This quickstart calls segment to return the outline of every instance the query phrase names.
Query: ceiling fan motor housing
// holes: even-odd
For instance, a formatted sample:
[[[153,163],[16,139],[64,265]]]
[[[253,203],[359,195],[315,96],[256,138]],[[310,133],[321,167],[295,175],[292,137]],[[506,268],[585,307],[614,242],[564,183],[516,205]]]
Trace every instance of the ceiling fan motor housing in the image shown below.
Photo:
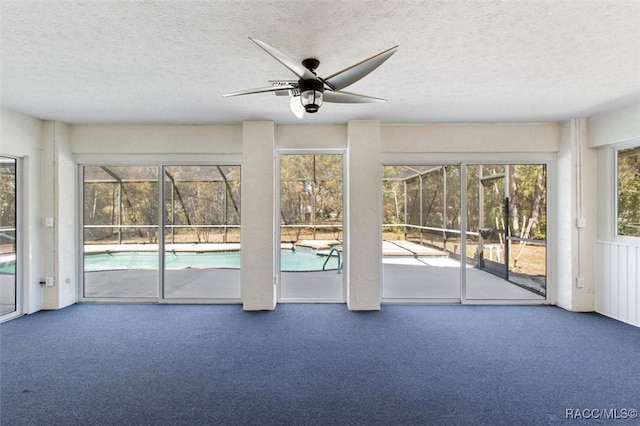
[[[300,94],[301,102],[304,107],[306,112],[311,113],[317,112],[322,104],[323,99],[324,85],[323,81],[307,79],[309,80],[300,79],[298,83]]]
[[[314,58],[309,58],[305,59],[301,62],[303,66],[315,74],[315,70],[319,67],[320,63],[320,61]]]

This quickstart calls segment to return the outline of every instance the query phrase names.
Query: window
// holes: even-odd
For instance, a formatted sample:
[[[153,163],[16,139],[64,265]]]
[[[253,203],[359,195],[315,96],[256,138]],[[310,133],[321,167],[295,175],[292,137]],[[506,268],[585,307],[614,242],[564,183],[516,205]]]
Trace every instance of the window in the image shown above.
[[[18,263],[17,254],[17,199],[16,159],[4,157],[0,157],[0,317],[16,312],[17,308],[17,285],[16,272]]]
[[[83,297],[89,299],[134,299],[138,298],[171,300],[204,299],[240,300],[240,166],[228,165],[155,165],[133,166],[83,166],[83,236],[84,240],[83,267],[84,278]]]
[[[547,300],[547,164],[461,164],[436,165],[403,165],[383,166],[382,199],[383,203],[382,258],[383,270],[382,297],[387,301],[431,299],[448,300],[447,303],[468,300]]]
[[[640,146],[631,148],[618,150],[617,153],[617,235],[626,236],[640,237]]]

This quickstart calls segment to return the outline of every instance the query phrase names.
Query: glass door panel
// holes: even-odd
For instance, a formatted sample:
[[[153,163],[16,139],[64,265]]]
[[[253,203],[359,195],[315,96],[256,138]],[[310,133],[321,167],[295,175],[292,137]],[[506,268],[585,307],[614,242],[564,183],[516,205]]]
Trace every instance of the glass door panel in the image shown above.
[[[383,269],[382,298],[387,301],[446,300],[459,300],[461,296],[460,283],[460,265],[461,249],[460,228],[461,206],[460,187],[460,165],[421,166],[383,166]]]
[[[280,301],[337,302],[344,302],[344,290],[342,270],[343,256],[342,248],[343,230],[343,162],[341,154],[282,154],[280,158],[280,217],[281,221],[280,234],[281,245],[280,260]]]
[[[478,167],[480,185],[479,189],[480,221],[480,231],[482,239],[483,261],[482,268],[506,279],[505,268],[506,245],[505,200],[507,195],[505,191],[505,165],[481,165]]]
[[[16,312],[17,306],[17,258],[17,194],[16,159],[0,157],[0,316]]]
[[[467,263],[474,268],[467,268],[466,299],[505,300],[545,300],[546,292],[546,167],[542,165],[511,164],[507,165],[467,165]]]
[[[84,298],[141,298],[158,297],[158,235],[159,231],[158,220],[158,168],[154,166],[84,166],[83,171],[83,224],[83,242]]]
[[[208,166],[164,166],[164,210],[165,232],[164,263],[164,297],[178,299],[210,298],[221,299],[237,299],[241,298],[240,287],[240,166]]]

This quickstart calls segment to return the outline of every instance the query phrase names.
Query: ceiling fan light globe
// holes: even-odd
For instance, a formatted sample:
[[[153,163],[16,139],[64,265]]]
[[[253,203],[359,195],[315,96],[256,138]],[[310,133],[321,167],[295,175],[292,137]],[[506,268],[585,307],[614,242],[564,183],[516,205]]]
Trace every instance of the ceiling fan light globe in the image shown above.
[[[321,81],[315,80],[307,80],[301,79],[299,82],[300,98],[301,102],[304,107],[306,112],[311,113],[316,113],[322,104],[323,100],[324,85]]]
[[[300,96],[301,102],[304,107],[306,112],[313,113],[317,112],[322,104],[323,98],[323,92],[316,90],[309,90],[302,92]]]

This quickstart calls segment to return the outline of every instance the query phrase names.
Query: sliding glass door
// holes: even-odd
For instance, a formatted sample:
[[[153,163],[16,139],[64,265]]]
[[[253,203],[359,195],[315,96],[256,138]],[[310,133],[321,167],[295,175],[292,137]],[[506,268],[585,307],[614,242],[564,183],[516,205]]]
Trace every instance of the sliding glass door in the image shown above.
[[[0,157],[0,317],[17,312],[17,269],[19,264],[17,256],[17,207],[18,203],[17,180],[17,160],[12,158]]]
[[[155,298],[159,297],[158,284],[159,259],[158,170],[157,166],[85,166],[83,171],[84,269],[84,298]]]
[[[547,250],[547,185],[546,164],[461,164],[457,165],[404,165],[384,166],[382,187],[383,209],[383,272],[382,295],[384,301],[409,302],[430,301],[439,302],[503,300],[544,301],[547,295],[546,276]]]
[[[473,268],[467,269],[467,299],[474,300],[490,299],[495,300],[545,300],[547,295],[546,265],[547,261],[547,181],[546,166],[542,164],[467,165],[467,189],[468,209],[467,246],[474,249],[474,256],[468,261]]]
[[[383,293],[382,298],[391,301],[410,301],[430,299],[442,301],[460,301],[460,252],[461,248],[460,235],[460,165],[436,165],[434,166],[387,166],[383,168]]]
[[[83,297],[87,299],[145,300],[240,299],[240,232],[240,167],[205,165],[183,166],[101,166],[83,166],[83,270],[84,274]]]
[[[283,302],[344,302],[344,280],[342,272],[343,256],[343,161],[342,154],[281,154],[280,159],[280,244],[280,277],[279,300]]]
[[[164,171],[164,297],[168,299],[194,299],[205,298],[240,299],[240,166],[165,166]]]

